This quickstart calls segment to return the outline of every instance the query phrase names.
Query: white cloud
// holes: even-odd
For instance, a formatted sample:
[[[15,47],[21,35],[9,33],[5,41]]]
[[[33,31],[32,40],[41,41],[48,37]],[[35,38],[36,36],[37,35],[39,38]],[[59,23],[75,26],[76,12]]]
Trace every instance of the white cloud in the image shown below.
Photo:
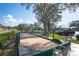
[[[23,20],[21,19],[16,19],[11,15],[10,14],[8,15],[3,17],[3,21],[2,24],[6,26],[16,26],[21,23],[23,23]]]
[[[11,19],[13,19],[12,14],[11,16],[10,14],[6,16],[6,18]]]
[[[2,24],[5,26],[18,26],[16,25],[23,23],[27,24],[31,24],[35,23],[29,20],[20,19],[16,19],[10,14],[7,15],[2,17],[3,21]]]
[[[32,24],[32,22],[30,21],[25,22],[28,24]]]

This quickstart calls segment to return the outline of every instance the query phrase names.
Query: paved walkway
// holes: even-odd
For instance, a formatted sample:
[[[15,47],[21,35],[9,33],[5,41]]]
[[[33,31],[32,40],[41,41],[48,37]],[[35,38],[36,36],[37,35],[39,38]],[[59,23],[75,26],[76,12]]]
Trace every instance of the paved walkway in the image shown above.
[[[71,50],[68,55],[69,56],[79,56],[79,44],[72,43],[71,46]]]

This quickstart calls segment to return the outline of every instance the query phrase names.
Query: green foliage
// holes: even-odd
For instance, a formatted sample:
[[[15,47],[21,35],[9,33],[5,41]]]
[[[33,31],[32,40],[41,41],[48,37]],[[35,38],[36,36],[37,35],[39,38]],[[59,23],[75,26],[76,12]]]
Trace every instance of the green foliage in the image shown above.
[[[79,30],[79,20],[75,20],[75,21],[70,22],[70,27],[75,28],[75,30]]]
[[[0,42],[0,48],[4,47],[3,46],[2,42]]]
[[[3,46],[12,36],[16,34],[17,31],[15,30],[11,30],[11,31],[1,34],[0,35],[0,48],[3,47]]]

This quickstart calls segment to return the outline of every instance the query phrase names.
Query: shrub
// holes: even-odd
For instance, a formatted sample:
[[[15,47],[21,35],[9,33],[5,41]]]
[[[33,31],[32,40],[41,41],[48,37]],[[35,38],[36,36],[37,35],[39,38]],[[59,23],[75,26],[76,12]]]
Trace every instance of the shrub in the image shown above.
[[[4,47],[3,46],[2,42],[0,42],[0,48]]]
[[[14,35],[16,34],[16,31],[12,30],[12,31],[1,34],[0,35],[0,48],[2,48],[5,43]]]
[[[79,40],[79,34],[76,35],[77,40]]]

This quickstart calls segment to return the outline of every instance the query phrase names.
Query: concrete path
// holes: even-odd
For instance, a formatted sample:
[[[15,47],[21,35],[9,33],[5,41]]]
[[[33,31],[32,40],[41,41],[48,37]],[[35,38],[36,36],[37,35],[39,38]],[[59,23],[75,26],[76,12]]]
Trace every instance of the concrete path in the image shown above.
[[[68,54],[68,56],[79,56],[79,44],[72,43],[71,46],[71,50]]]
[[[71,50],[68,55],[69,56],[79,56],[79,44],[72,43],[71,46]],[[76,31],[74,36],[71,38],[76,39],[76,37],[75,37],[78,33],[79,35],[79,31]]]

